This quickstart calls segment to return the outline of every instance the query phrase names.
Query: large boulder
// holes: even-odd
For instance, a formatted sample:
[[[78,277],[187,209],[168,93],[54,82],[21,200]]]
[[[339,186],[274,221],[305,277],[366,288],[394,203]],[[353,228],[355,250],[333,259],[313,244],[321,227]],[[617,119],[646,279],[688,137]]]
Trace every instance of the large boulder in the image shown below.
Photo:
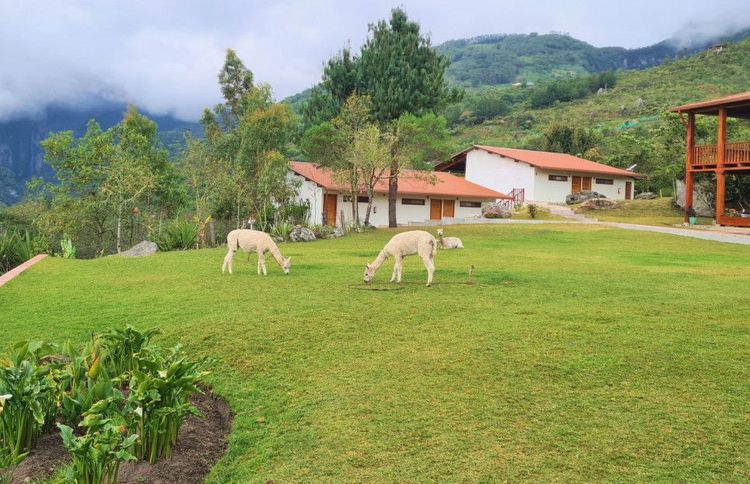
[[[336,226],[328,236],[328,238],[337,238],[341,237],[345,235],[343,230]]]
[[[694,183],[693,198],[693,207],[698,216],[707,217],[715,217],[715,186],[713,182],[709,180],[701,180]],[[683,180],[678,179],[676,182],[676,189],[675,204],[679,207],[685,209],[685,184]]]
[[[595,198],[584,201],[579,208],[582,210],[605,210],[612,209],[617,207],[617,203],[615,201],[603,198]]]
[[[495,203],[482,207],[482,216],[489,219],[510,218],[513,216],[511,210],[499,204]]]
[[[597,199],[606,198],[606,196],[597,192],[593,191],[580,191],[582,192],[572,193],[566,196],[566,204],[570,205],[573,204],[581,203],[587,200],[593,199]]]
[[[289,239],[294,242],[303,242],[316,240],[316,237],[312,230],[309,229],[309,228],[298,225],[291,231],[289,235]]]
[[[128,250],[120,253],[121,256],[130,257],[139,257],[150,256],[158,251],[158,247],[156,243],[144,240],[132,247]]]
[[[654,199],[659,198],[657,194],[653,192],[643,192],[638,194],[633,198],[638,199]]]

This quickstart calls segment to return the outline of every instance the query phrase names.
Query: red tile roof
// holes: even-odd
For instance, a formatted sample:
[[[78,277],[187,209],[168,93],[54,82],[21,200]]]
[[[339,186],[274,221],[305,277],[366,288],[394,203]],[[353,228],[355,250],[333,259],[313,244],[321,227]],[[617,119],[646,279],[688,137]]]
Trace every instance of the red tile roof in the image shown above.
[[[529,164],[538,168],[554,171],[561,171],[587,173],[638,178],[642,176],[633,172],[591,161],[568,154],[499,147],[480,145],[474,145],[473,147],[465,150],[462,154],[475,149],[479,149]]]
[[[490,199],[511,199],[511,197],[468,181],[463,178],[444,172],[428,172],[412,170],[402,170],[398,180],[398,191],[400,195],[439,196]],[[347,189],[343,184],[335,180],[331,170],[311,163],[293,161],[289,163],[289,168],[295,173],[307,179],[328,190],[342,191]],[[388,193],[388,187],[387,180],[380,180],[374,189],[378,193]]]

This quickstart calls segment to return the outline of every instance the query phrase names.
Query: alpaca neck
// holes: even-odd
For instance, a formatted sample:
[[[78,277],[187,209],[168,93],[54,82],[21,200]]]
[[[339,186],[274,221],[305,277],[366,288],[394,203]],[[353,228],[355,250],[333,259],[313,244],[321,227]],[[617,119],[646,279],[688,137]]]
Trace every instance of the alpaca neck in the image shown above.
[[[383,249],[378,255],[371,265],[371,266],[373,270],[377,271],[387,259],[388,258],[388,254]]]
[[[272,256],[279,266],[283,268],[284,264],[284,260],[278,248],[274,242],[270,242],[272,243],[268,249],[269,252]]]

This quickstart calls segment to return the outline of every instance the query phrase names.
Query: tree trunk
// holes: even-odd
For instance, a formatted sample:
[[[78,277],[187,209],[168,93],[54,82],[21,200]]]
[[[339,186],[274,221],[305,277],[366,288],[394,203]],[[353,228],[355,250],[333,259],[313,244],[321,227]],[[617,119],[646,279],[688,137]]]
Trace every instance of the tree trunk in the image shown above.
[[[372,187],[368,187],[368,193],[367,191],[368,198],[368,202],[364,224],[367,227],[370,223],[370,218],[373,200],[373,189]]]
[[[209,234],[211,247],[215,247],[216,245],[215,220],[214,222],[213,216],[209,222]]]
[[[122,212],[122,205],[120,204],[117,211],[117,225],[116,244],[117,254],[121,253],[121,234]]]
[[[396,214],[397,204],[398,182],[397,178],[399,166],[397,161],[394,156],[391,161],[391,166],[390,168],[388,200],[389,204],[389,227],[397,227],[397,212]]]

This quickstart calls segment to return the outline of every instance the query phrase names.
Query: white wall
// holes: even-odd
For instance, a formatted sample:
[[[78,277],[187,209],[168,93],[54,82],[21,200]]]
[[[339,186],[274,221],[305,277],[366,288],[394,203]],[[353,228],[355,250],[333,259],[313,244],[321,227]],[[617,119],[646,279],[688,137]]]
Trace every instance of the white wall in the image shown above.
[[[535,197],[533,198],[526,196],[527,200],[543,201],[557,203],[564,203],[566,196],[572,192],[572,176],[590,176],[592,179],[591,190],[602,194],[610,199],[617,200],[625,200],[625,182],[634,180],[633,179],[608,175],[600,175],[559,171],[554,171],[536,170],[535,181]],[[549,175],[562,175],[568,177],[567,181],[553,181],[549,180]],[[613,185],[596,184],[596,178],[604,178],[613,180]]]
[[[508,195],[514,188],[524,188],[526,199],[534,199],[535,182],[534,177],[535,171],[533,167],[526,163],[520,162],[478,149],[475,149],[467,153],[466,162],[465,178],[469,181]]]
[[[299,202],[308,202],[310,206],[309,224],[322,224],[323,200],[323,189],[315,183],[293,173],[294,172],[288,172],[287,179],[299,184],[296,200]]]
[[[455,218],[469,218],[481,216],[481,206],[476,208],[460,207],[460,201],[474,201],[482,203],[495,200],[446,197],[430,197],[405,195],[397,197],[397,224],[404,225],[414,222],[422,222],[430,220],[430,212],[431,198],[455,201]],[[370,218],[370,224],[377,227],[388,227],[388,198],[386,194],[375,194],[373,204],[374,211]],[[343,202],[343,196],[339,194],[338,203],[337,223],[343,208],[347,222],[352,220],[351,202]],[[425,199],[425,205],[405,205],[401,202],[403,198]],[[364,221],[367,205],[366,203],[359,203],[359,210],[360,220]]]

